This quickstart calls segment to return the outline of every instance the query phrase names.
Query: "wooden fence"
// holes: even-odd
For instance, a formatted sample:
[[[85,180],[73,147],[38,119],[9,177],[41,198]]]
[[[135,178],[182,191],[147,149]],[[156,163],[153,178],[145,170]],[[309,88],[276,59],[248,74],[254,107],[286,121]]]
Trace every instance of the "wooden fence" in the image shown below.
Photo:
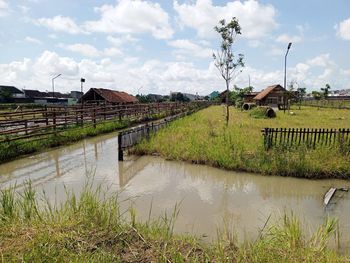
[[[210,103],[203,101],[197,101],[199,102],[179,103],[174,102],[142,104],[118,105],[93,105],[61,106],[47,106],[43,108],[2,112],[0,112],[0,143],[16,140],[30,138],[59,133],[67,128],[77,126],[91,126],[95,127],[98,123],[110,120],[128,120],[132,122],[153,119],[162,116],[166,116],[173,115],[193,109],[206,107]]]
[[[190,111],[171,116],[159,121],[143,124],[136,127],[131,128],[121,132],[119,132],[118,137],[118,157],[119,161],[123,161],[123,151],[128,148],[132,147],[140,142],[144,138],[149,138],[150,134],[156,132],[160,129],[167,126],[171,122],[186,115],[190,114],[194,112],[194,110]]]
[[[350,129],[321,129],[299,128],[266,128],[262,130],[264,141],[265,149],[269,149],[275,146],[282,146],[287,147],[303,145],[314,148],[318,145],[323,146],[339,146],[342,150],[346,150],[350,151]]]

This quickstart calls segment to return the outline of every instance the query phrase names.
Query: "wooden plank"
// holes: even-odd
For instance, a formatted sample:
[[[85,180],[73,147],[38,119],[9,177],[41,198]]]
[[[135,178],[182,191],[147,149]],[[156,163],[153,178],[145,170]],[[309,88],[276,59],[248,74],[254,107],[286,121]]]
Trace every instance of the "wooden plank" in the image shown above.
[[[336,192],[336,188],[333,188],[333,187],[329,189],[324,196],[324,204],[327,206],[334,194]]]

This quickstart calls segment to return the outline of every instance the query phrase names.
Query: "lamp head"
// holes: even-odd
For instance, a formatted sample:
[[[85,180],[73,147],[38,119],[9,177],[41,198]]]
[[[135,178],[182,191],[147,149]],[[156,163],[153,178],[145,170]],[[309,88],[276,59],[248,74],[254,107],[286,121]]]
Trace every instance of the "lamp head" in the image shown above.
[[[291,41],[288,45],[288,48],[287,49],[289,50],[292,44]]]

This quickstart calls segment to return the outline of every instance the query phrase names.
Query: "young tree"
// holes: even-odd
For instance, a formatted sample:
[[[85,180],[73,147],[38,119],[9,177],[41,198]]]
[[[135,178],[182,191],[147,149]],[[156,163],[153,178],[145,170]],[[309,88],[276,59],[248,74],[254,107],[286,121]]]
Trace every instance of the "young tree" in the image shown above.
[[[322,95],[323,99],[327,100],[329,93],[329,91],[331,88],[329,84],[326,84],[324,88],[321,88]]]
[[[2,99],[5,101],[3,102],[8,102],[13,96],[11,92],[7,90],[3,89],[0,89],[0,99]]]
[[[235,56],[233,52],[233,45],[237,35],[241,33],[241,28],[236,17],[233,17],[230,22],[226,23],[225,19],[219,21],[219,25],[214,27],[215,31],[220,34],[221,40],[221,45],[219,50],[215,53],[213,53],[213,57],[215,64],[224,80],[226,84],[226,105],[227,109],[226,118],[226,125],[229,121],[229,90],[231,81],[236,77],[238,73],[238,69],[244,66],[243,58],[244,58],[243,54],[238,54],[238,57]]]
[[[244,87],[246,88],[239,88],[238,86],[234,85],[234,89],[233,90],[230,94],[230,99],[232,102],[236,107],[240,107],[243,105],[244,97],[251,92],[252,92],[253,88],[252,86]]]
[[[301,103],[303,100],[306,94],[306,88],[304,87],[298,87],[297,92],[297,96],[299,103],[299,111],[301,108]]]

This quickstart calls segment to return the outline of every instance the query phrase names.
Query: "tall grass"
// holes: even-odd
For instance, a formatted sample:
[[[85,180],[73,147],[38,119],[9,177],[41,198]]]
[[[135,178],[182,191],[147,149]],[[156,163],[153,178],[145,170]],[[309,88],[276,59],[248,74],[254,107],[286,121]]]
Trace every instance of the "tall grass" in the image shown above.
[[[125,211],[120,210],[120,202],[117,195],[107,197],[99,187],[95,191],[88,187],[78,196],[71,192],[67,192],[67,201],[59,206],[53,206],[48,202],[38,202],[39,197],[29,183],[22,194],[16,192],[14,188],[1,191],[0,196],[0,254],[3,262],[23,261],[28,262],[49,262],[53,261],[68,262],[92,262],[96,261],[109,262],[347,262],[348,258],[341,256],[326,246],[328,240],[335,232],[336,220],[328,220],[309,238],[305,237],[300,222],[293,216],[284,216],[279,223],[268,225],[257,241],[246,241],[241,244],[237,241],[229,228],[219,232],[217,241],[208,244],[193,236],[174,234],[173,230],[180,205],[176,205],[173,214],[164,216],[156,220],[149,220],[145,223],[139,222],[136,217],[136,210],[129,209],[130,218],[125,217]]]
[[[302,146],[286,150],[281,146],[267,152],[263,146],[263,137],[260,130],[266,127],[331,128],[345,128],[349,127],[350,119],[347,110],[321,109],[303,107],[301,111],[293,109],[294,115],[278,111],[276,119],[256,119],[249,116],[249,113],[231,108],[231,119],[227,127],[224,122],[223,109],[219,106],[213,106],[179,120],[174,121],[166,128],[153,135],[149,140],[145,140],[135,147],[134,152],[138,154],[150,154],[157,153],[166,158],[210,165],[226,169],[290,176],[310,178],[350,178],[350,153],[345,154],[337,148],[325,147],[319,147],[312,149]]]

